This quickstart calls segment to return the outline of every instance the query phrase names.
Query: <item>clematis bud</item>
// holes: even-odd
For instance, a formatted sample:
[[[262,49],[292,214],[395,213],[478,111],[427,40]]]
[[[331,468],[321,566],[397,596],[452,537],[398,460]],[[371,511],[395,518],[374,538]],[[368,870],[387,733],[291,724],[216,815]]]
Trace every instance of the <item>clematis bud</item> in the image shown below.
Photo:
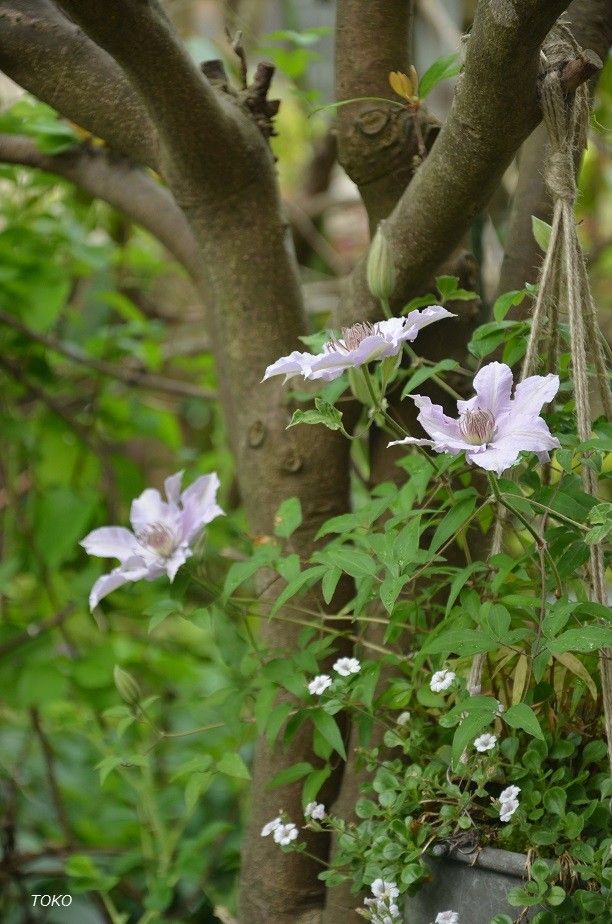
[[[373,240],[370,246],[367,263],[367,279],[369,290],[375,298],[386,301],[392,296],[396,282],[396,272],[391,247],[384,231],[384,222],[380,222]]]
[[[117,665],[114,666],[113,675],[116,688],[122,699],[129,705],[133,707],[137,705],[141,698],[141,691],[137,682],[132,675]]]

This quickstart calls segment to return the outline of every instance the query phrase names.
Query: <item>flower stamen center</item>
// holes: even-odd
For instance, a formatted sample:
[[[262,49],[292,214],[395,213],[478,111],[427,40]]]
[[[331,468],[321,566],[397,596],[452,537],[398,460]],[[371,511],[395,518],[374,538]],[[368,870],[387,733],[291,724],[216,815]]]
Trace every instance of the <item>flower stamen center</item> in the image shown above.
[[[489,443],[493,437],[495,432],[495,420],[490,411],[479,408],[472,410],[466,410],[461,416],[459,423],[459,428],[464,439],[472,445],[485,445]]]
[[[137,534],[137,538],[140,544],[146,547],[163,558],[168,558],[173,554],[176,549],[177,544],[175,535],[167,526],[160,522],[156,522],[146,529]]]
[[[368,337],[377,333],[376,325],[366,322],[359,322],[348,328],[342,328],[342,341],[333,337],[328,341],[327,346],[330,351],[344,353],[357,349],[360,344]]]

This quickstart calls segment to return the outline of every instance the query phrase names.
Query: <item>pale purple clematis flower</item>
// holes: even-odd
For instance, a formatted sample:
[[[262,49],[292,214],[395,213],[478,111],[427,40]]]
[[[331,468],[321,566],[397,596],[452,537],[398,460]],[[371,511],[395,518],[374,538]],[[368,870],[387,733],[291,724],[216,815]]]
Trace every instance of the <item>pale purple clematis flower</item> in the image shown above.
[[[517,384],[512,397],[513,378],[511,369],[505,364],[492,362],[482,368],[474,378],[475,396],[467,401],[457,401],[459,418],[455,420],[445,415],[440,405],[434,405],[427,396],[410,395],[419,409],[418,420],[432,439],[405,438],[388,445],[414,444],[431,446],[436,452],[444,452],[455,455],[464,450],[468,461],[500,475],[515,464],[521,451],[535,451],[540,461],[549,460],[548,449],[559,448],[560,443],[550,432],[544,420],[539,416],[543,405],[553,399],[559,388],[558,375],[532,376]]]
[[[319,354],[295,351],[267,367],[263,381],[277,375],[285,374],[286,379],[299,374],[306,379],[330,381],[336,379],[347,369],[361,366],[373,361],[397,355],[406,341],[414,341],[421,329],[443,318],[456,316],[441,306],[431,306],[421,310],[413,310],[404,318],[392,318],[374,323],[361,322],[342,330],[341,338],[330,338]]]
[[[147,489],[132,502],[130,517],[133,532],[123,527],[103,527],[92,531],[80,543],[90,555],[119,559],[120,565],[96,581],[90,593],[89,604],[92,611],[102,598],[127,582],[142,580],[151,581],[166,573],[172,582],[178,570],[192,554],[191,548],[204,526],[224,513],[215,501],[220,479],[215,473],[201,476],[180,494],[183,472],[179,471],[165,480],[164,485],[167,501],[163,501],[157,489]]]

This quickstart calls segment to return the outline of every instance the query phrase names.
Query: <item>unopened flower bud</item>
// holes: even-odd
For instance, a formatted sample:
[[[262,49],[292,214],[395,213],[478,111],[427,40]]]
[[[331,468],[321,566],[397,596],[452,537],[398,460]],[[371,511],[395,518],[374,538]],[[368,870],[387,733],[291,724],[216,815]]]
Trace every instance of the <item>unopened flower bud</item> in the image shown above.
[[[137,682],[132,675],[117,665],[115,665],[113,672],[114,680],[117,691],[123,700],[132,707],[137,705],[141,698],[141,691]]]
[[[381,300],[388,300],[394,292],[396,281],[396,272],[391,247],[384,232],[383,221],[379,225],[369,250],[367,265],[367,279],[369,290],[374,297]]]

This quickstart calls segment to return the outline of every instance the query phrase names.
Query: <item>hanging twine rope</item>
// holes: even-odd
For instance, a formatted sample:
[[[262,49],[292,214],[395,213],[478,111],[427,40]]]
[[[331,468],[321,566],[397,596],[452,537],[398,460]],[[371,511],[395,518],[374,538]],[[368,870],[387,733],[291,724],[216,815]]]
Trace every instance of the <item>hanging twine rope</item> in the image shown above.
[[[591,294],[586,266],[578,238],[574,213],[577,193],[576,176],[577,160],[586,144],[590,108],[588,87],[583,84],[569,96],[561,79],[562,63],[583,53],[567,28],[559,25],[542,51],[546,69],[542,77],[540,94],[544,121],[550,139],[545,179],[554,203],[550,240],[540,273],[530,335],[521,375],[521,380],[536,372],[542,354],[548,371],[556,371],[558,367],[560,316],[565,314],[569,321],[577,428],[582,443],[591,437],[591,404],[588,375],[587,346],[594,365],[598,390],[606,416],[612,419],[612,399],[596,307]],[[600,663],[605,724],[611,768],[612,764],[612,651],[608,649],[601,652]],[[591,599],[603,605],[607,602],[602,544],[590,545],[589,576]],[[473,695],[479,692],[485,655],[478,655],[473,659],[467,690]],[[582,477],[585,491],[592,495],[597,493],[597,476],[589,466],[582,464]],[[501,550],[503,518],[498,515],[490,556]]]

